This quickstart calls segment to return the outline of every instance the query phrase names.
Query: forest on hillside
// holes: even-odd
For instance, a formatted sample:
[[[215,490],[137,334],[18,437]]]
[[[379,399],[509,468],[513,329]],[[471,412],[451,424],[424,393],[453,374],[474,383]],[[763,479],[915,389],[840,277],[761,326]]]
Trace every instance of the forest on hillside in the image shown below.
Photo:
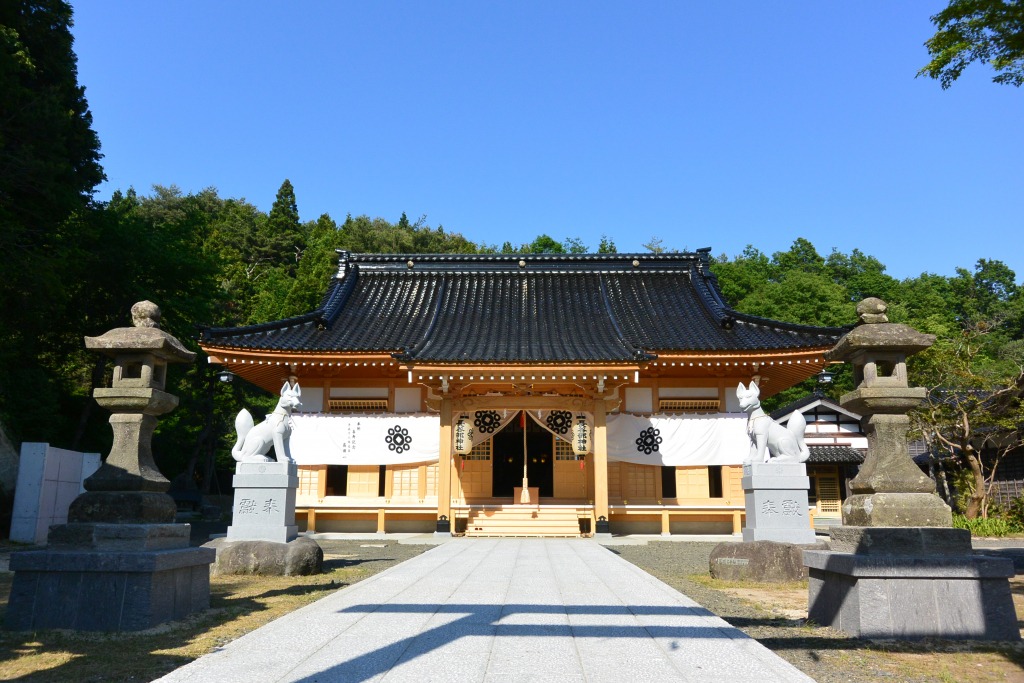
[[[398,253],[615,253],[614,235],[590,246],[573,237],[556,239],[543,233],[527,244],[480,244],[421,219],[322,215],[314,221],[301,221],[297,203],[302,191],[284,179],[268,213],[242,198],[222,198],[214,188],[187,194],[170,185],[141,193],[130,187],[115,192],[108,202],[94,199],[95,188],[104,180],[99,144],[77,75],[70,31],[71,8],[56,0],[25,10],[16,2],[0,6],[0,122],[0,254],[0,421],[12,441],[46,441],[61,447],[106,453],[111,438],[106,416],[91,400],[92,389],[109,383],[110,363],[83,348],[83,339],[129,323],[131,304],[147,299],[161,306],[165,328],[195,350],[198,326],[233,326],[270,321],[315,309],[336,266],[336,251]],[[727,301],[738,311],[783,321],[832,326],[854,323],[856,303],[869,295],[888,301],[890,319],[938,336],[935,347],[913,359],[911,382],[931,388],[932,398],[919,415],[918,430],[941,452],[957,456],[982,490],[991,473],[976,454],[981,444],[1001,448],[1018,438],[1024,345],[1024,292],[1014,272],[998,259],[979,259],[946,276],[926,272],[903,280],[890,277],[883,262],[859,250],[823,253],[808,239],[798,239],[785,251],[767,254],[750,245],[740,254],[718,256],[712,266]],[[179,408],[162,421],[153,447],[160,467],[169,479],[183,473],[204,487],[212,486],[215,463],[230,464],[231,417],[240,405],[272,406],[271,398],[243,382],[221,384],[202,354],[194,366],[173,369],[167,388],[182,398]],[[776,406],[815,389],[807,382],[775,397]],[[850,388],[849,372],[841,372],[829,390],[835,396]],[[653,252],[666,249],[655,235],[646,246]],[[985,514],[984,500],[977,500],[973,514]]]

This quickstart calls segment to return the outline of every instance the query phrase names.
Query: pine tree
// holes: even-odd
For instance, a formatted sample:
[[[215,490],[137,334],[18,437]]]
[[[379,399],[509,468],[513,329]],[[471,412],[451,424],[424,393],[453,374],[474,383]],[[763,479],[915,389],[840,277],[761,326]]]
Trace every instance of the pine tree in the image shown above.
[[[306,237],[300,222],[294,190],[289,180],[285,179],[278,191],[266,222],[260,232],[260,243],[258,247],[262,257],[271,265],[283,267],[289,276],[293,276],[306,244]]]

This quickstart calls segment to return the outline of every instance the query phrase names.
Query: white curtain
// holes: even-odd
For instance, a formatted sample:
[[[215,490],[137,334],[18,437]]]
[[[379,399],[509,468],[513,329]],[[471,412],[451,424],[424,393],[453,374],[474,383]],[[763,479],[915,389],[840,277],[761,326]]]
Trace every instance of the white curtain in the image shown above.
[[[299,465],[389,465],[439,461],[440,418],[436,415],[391,414],[387,415],[350,415],[303,414],[291,416],[293,426],[290,440],[290,452]]]
[[[749,453],[749,438],[746,432],[746,414],[726,414],[674,416],[661,415],[643,416],[619,413],[607,417],[608,460],[648,465],[683,466],[741,465]]]
[[[514,418],[518,415],[519,410],[489,410],[471,411],[453,414],[453,421],[457,420],[462,416],[466,416],[473,425],[473,433],[472,446],[474,447],[490,439],[499,432]]]
[[[535,422],[558,438],[571,444],[573,440],[573,429],[576,417],[580,414],[585,415],[586,421],[592,441],[594,430],[593,417],[591,413],[583,413],[579,411],[559,410],[533,410],[527,412]]]
[[[297,463],[304,465],[379,465],[436,462],[439,458],[440,417],[436,414],[362,415],[301,414],[292,416],[291,452]],[[677,466],[740,465],[750,452],[745,414],[727,414],[680,416],[640,416],[620,413],[607,416],[608,460],[640,464]],[[515,410],[469,412],[474,422],[474,446],[488,440],[519,413]],[[547,421],[551,411],[529,411],[532,418],[560,438],[571,439],[571,431],[564,436],[551,427],[561,427],[561,420]],[[592,416],[588,415],[588,424],[592,427]]]

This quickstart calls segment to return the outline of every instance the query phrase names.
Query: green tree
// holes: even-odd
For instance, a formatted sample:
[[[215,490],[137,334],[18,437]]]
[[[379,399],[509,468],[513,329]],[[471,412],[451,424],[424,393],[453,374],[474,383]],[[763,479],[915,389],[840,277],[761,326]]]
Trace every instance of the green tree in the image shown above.
[[[562,244],[565,253],[574,254],[585,254],[589,251],[588,247],[584,244],[580,238],[576,237],[567,237]]]
[[[60,0],[13,0],[0,4],[0,255],[0,308],[5,316],[0,335],[0,421],[5,422],[16,440],[31,432],[32,439],[46,435],[45,414],[58,411],[60,373],[40,355],[51,354],[52,360],[61,358],[53,340],[67,336],[56,332],[71,306],[66,283],[89,277],[75,259],[85,247],[78,232],[90,222],[86,216],[95,186],[103,180],[98,141],[84,93],[77,80],[77,59],[72,48],[72,9]],[[26,405],[26,386],[32,387],[34,407]]]
[[[606,254],[614,254],[618,253],[615,243],[607,236],[602,234],[597,253]]]
[[[924,43],[932,60],[916,74],[939,80],[942,88],[947,90],[968,65],[974,62],[989,63],[996,71],[993,82],[1018,86],[1024,85],[1024,3],[1019,0],[951,0],[947,7],[930,18],[938,31]]]
[[[257,235],[259,240],[258,251],[271,265],[283,267],[289,275],[293,275],[305,247],[306,239],[300,221],[294,189],[289,180],[285,179],[279,189],[266,221],[261,226]]]
[[[648,242],[642,245],[646,249],[652,253],[657,254],[663,253],[667,250],[663,245],[663,239],[656,237],[652,237]]]
[[[544,253],[559,254],[565,253],[565,249],[562,244],[558,242],[546,234],[541,234],[532,242],[527,245],[523,245],[520,253],[529,253],[540,254]]]
[[[989,501],[999,465],[1007,454],[1024,446],[1024,433],[1019,428],[1024,422],[1024,356],[1018,343],[1000,344],[992,333],[998,326],[990,321],[964,322],[952,335],[938,338],[934,346],[923,353],[913,368],[913,381],[924,384],[929,390],[926,402],[912,413],[914,427],[937,453],[946,455],[958,461],[969,473],[970,491],[961,491],[959,497],[964,506],[963,512],[968,518],[987,517]]]

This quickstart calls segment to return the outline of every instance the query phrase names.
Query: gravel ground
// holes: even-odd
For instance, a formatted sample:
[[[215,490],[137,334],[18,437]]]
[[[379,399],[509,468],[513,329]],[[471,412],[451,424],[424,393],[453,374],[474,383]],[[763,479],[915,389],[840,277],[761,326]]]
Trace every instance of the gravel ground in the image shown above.
[[[1021,645],[976,643],[970,644],[936,641],[904,642],[861,640],[826,627],[808,626],[804,619],[788,618],[757,604],[705,586],[689,577],[708,575],[710,553],[717,544],[697,542],[652,542],[645,545],[613,546],[609,549],[691,598],[769,648],[820,683],[876,683],[880,681],[898,681],[902,683],[923,683],[966,680],[955,672],[963,671],[962,652],[976,652],[1006,671],[991,680],[1024,680],[1024,670],[1019,666],[1024,656]],[[950,653],[950,661],[944,666],[940,653]],[[968,666],[983,666],[972,662]]]

